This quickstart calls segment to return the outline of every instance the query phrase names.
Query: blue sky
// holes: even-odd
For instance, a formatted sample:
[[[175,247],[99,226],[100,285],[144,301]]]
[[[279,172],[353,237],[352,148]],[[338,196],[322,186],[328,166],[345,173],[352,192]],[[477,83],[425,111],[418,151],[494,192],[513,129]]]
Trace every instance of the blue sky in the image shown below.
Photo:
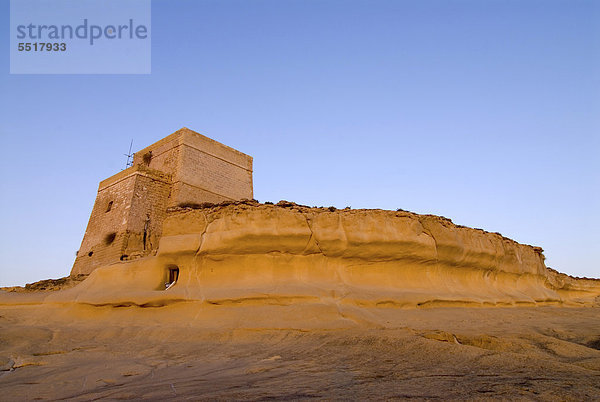
[[[600,236],[600,1],[464,1],[308,1],[202,1],[156,0],[152,2],[152,73],[148,75],[9,75],[9,1],[1,0],[0,83],[0,134],[4,150],[0,163],[0,285],[15,285],[69,274],[95,198],[98,182],[122,169],[131,138],[137,150],[185,126],[254,156],[255,198],[261,201],[286,199],[309,205],[363,208],[403,209],[446,216],[459,224],[496,231],[521,242],[544,247],[547,265],[574,275],[600,277],[600,264],[596,257]]]

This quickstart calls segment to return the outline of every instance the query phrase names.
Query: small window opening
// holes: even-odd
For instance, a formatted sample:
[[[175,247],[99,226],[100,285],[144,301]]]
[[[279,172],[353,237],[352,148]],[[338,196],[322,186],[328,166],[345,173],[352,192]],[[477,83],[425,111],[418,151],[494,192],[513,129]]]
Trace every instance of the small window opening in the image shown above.
[[[112,208],[113,204],[113,201],[110,201],[107,206],[107,208],[105,212],[109,212]]]
[[[116,234],[117,233],[113,232],[106,235],[104,240],[106,245],[109,245],[113,243],[116,237]]]
[[[150,217],[148,213],[146,219],[144,226],[143,237],[143,249],[146,250],[148,234],[150,221]]]
[[[93,255],[93,251],[90,251],[88,254],[89,258],[90,257]]]
[[[143,159],[143,163],[147,166],[149,166],[150,163],[152,158],[152,151],[148,151],[150,152],[145,153],[142,158]]]
[[[120,260],[123,261],[126,259],[127,259],[128,255],[124,255],[126,254],[122,255],[121,254]]]
[[[165,283],[165,290],[170,288],[171,287],[177,282],[179,274],[179,268],[175,266],[172,266],[168,268],[168,282]]]

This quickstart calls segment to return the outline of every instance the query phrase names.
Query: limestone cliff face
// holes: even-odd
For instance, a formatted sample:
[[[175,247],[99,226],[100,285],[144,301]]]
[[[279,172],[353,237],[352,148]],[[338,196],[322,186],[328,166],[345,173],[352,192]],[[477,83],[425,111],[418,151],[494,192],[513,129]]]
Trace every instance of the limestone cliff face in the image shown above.
[[[442,217],[381,210],[334,210],[303,207],[290,203],[270,205],[236,203],[232,205],[195,209],[180,209],[171,212],[165,221],[157,255],[140,260],[117,264],[94,271],[89,279],[70,292],[77,300],[94,304],[113,303],[159,304],[172,300],[200,300],[210,303],[288,303],[325,301],[360,305],[405,307],[435,305],[505,305],[553,303],[594,304],[600,294],[599,281],[581,284],[573,279],[567,286],[546,268],[540,248],[520,244],[497,234],[459,226]],[[169,269],[179,268],[179,277],[175,285],[164,291]]]

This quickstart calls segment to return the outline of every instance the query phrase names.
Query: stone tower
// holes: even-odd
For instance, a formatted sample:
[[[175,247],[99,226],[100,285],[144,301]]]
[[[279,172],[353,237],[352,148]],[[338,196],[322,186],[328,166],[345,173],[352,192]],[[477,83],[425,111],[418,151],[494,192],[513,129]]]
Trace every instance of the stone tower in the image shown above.
[[[132,166],[100,182],[98,192],[81,246],[70,274],[88,274],[98,267],[147,255],[157,248],[167,208],[189,203],[216,202],[253,198],[252,167],[252,157],[186,128],[183,128],[134,154]]]

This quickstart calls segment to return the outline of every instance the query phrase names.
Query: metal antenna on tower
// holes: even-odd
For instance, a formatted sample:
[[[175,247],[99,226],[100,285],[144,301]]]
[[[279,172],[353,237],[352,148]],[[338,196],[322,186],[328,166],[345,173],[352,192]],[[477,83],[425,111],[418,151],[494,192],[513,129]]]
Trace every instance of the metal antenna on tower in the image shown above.
[[[134,154],[132,152],[132,148],[133,140],[132,138],[130,145],[129,151],[127,154],[123,154],[127,157],[126,165],[125,169],[132,166],[133,164],[133,158]]]

